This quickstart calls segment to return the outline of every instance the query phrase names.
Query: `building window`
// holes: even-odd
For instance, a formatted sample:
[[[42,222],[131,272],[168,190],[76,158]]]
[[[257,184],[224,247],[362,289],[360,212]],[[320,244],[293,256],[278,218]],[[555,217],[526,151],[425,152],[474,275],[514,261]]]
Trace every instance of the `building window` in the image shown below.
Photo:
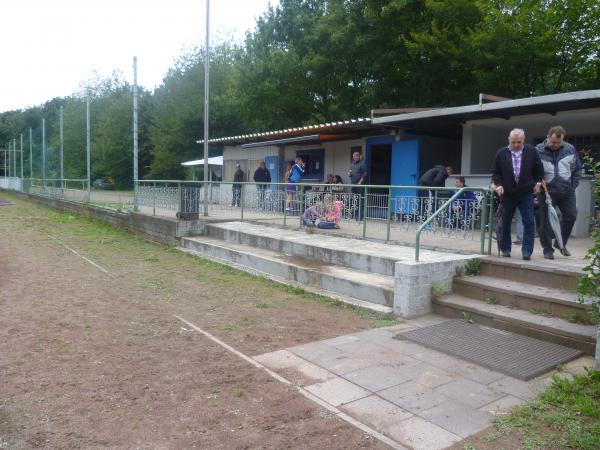
[[[324,149],[316,149],[312,150],[307,150],[297,151],[296,156],[302,158],[305,164],[305,172],[302,179],[316,180],[323,181],[324,173]]]

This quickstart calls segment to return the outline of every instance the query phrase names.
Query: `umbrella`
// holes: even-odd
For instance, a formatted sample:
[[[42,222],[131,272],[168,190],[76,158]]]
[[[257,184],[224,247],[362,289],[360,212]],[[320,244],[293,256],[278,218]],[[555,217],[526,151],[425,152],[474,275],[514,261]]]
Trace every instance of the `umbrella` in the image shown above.
[[[502,225],[503,208],[502,197],[499,197],[496,210],[494,213],[494,226],[496,237],[498,252],[499,255],[501,251],[501,245],[503,233],[504,231]]]
[[[546,182],[543,183],[545,194],[545,202],[547,206],[548,220],[551,228],[555,236],[556,242],[558,246],[561,250],[564,250],[564,246],[562,238],[560,222],[557,212],[554,206],[550,195],[547,189]]]

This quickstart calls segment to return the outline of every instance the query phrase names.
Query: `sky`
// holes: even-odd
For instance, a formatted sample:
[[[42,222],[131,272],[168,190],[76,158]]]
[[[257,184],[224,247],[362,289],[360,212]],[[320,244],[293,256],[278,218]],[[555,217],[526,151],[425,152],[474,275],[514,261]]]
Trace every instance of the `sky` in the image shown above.
[[[95,72],[101,76],[109,76],[116,70],[121,71],[126,80],[133,82],[133,56],[138,57],[138,84],[151,90],[160,84],[163,77],[183,50],[205,44],[206,0],[1,0],[0,5],[0,45],[2,60],[0,64],[0,112],[39,105],[55,97],[67,96],[77,91],[81,83],[94,77]],[[211,0],[210,5],[210,43],[231,38],[242,42],[246,31],[254,29],[256,21],[267,9],[269,5],[276,6],[279,0]]]

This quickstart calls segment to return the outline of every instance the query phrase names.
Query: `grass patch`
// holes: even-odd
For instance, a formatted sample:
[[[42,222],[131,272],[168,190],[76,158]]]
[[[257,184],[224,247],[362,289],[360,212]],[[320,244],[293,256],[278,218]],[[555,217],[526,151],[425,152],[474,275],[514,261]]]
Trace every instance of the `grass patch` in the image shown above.
[[[159,262],[160,260],[160,258],[156,255],[149,255],[144,258],[144,261],[151,262]]]
[[[552,312],[548,310],[544,309],[539,309],[533,308],[528,311],[532,314],[547,317],[552,317]]]
[[[245,389],[239,388],[234,391],[234,395],[236,398],[240,398],[244,396],[246,393]]]
[[[600,448],[600,371],[586,369],[586,373],[575,376],[571,379],[554,376],[552,385],[536,399],[516,409],[507,416],[495,419],[496,433],[492,433],[497,439],[518,430],[523,434],[523,448],[538,449],[550,448],[594,450]]]
[[[255,304],[255,307],[259,309],[267,309],[271,307],[271,305],[267,303],[259,303]]]
[[[433,299],[436,300],[440,299],[445,293],[445,291],[443,287],[440,282],[434,281],[433,281],[431,285],[431,294]]]
[[[495,305],[499,303],[499,301],[495,298],[497,297],[492,296],[490,297],[488,297],[485,299],[487,303],[491,305]]]
[[[590,314],[589,314],[585,311],[576,311],[568,316],[568,321],[572,323],[574,323],[586,325],[592,325],[596,324],[596,322]]]
[[[479,274],[481,270],[481,265],[480,260],[476,259],[471,259],[473,260],[468,260],[465,264],[465,269],[466,275],[474,276]]]

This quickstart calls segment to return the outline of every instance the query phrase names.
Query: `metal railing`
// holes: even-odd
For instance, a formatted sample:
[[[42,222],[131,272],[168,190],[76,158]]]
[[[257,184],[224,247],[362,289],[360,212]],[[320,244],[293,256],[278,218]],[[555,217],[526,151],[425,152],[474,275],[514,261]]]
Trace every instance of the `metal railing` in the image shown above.
[[[427,233],[438,238],[478,240],[480,253],[491,253],[492,219],[492,192],[485,188],[465,188],[461,189],[408,186],[349,185],[309,184],[208,182],[208,203],[206,207],[206,215],[225,219],[261,221],[303,227],[302,214],[308,208],[315,205],[341,202],[339,224],[353,236],[365,238],[369,237],[390,241],[398,241],[400,235],[413,234],[415,247],[415,258],[418,262],[422,234]],[[154,215],[175,215],[181,218],[195,218],[204,215],[204,181],[190,182],[178,180],[141,180],[136,183],[136,207]],[[467,192],[474,193],[470,198],[461,198]],[[191,206],[191,211],[184,211]],[[488,240],[487,252],[485,245]]]
[[[134,197],[122,198],[123,193],[100,191],[90,193],[86,179],[41,179],[0,177],[0,187],[65,200],[111,205],[115,203],[133,205],[134,209],[154,215],[175,216],[181,219],[194,219],[204,215],[229,220],[248,220],[304,228],[303,214],[307,208],[317,205],[319,212],[337,204],[336,220],[346,235],[400,242],[415,242],[415,261],[419,260],[422,234],[444,239],[451,245],[458,240],[479,240],[479,253],[491,253],[493,225],[493,193],[487,188],[464,188],[460,189],[411,186],[347,185],[314,183],[310,184],[209,182],[173,180],[140,180],[135,183]],[[208,189],[208,203],[204,205],[204,186]],[[464,196],[468,192],[474,193],[469,196]]]

